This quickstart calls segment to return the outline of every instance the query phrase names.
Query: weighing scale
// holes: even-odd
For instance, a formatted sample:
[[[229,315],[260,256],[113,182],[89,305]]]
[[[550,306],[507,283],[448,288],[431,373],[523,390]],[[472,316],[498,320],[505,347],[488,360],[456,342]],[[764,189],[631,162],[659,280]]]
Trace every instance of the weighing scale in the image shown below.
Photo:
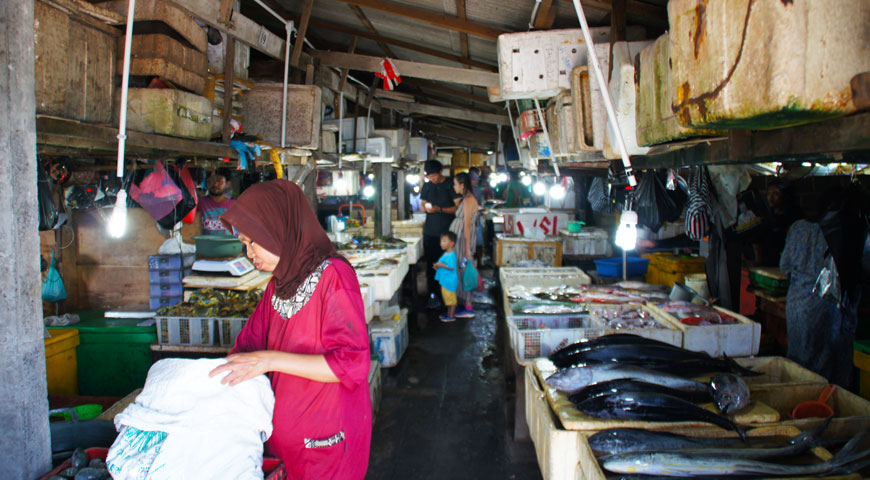
[[[255,269],[253,265],[246,257],[238,257],[230,260],[197,260],[192,264],[192,269],[199,272],[204,272],[212,274],[217,273],[227,273],[233,276],[242,276],[251,272]]]

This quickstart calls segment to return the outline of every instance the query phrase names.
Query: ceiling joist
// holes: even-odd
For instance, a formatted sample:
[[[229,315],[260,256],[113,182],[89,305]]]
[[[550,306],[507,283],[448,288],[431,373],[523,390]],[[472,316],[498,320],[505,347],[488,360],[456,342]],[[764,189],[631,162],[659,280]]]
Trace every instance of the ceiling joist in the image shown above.
[[[382,100],[380,105],[384,108],[389,108],[404,114],[417,114],[451,118],[481,123],[486,123],[509,126],[510,123],[507,115],[477,112],[473,112],[466,109],[445,107],[412,103],[407,103],[388,100]]]
[[[377,10],[387,13],[427,23],[442,28],[454,31],[462,32],[479,37],[494,40],[500,35],[508,32],[451,16],[385,0],[337,0],[346,3]]]
[[[626,13],[630,15],[640,23],[660,27],[667,27],[668,23],[668,16],[666,8],[636,0],[628,0],[626,4]],[[583,7],[610,13],[613,11],[613,0],[582,0]],[[570,4],[574,0],[565,0]]]
[[[420,78],[460,84],[487,87],[494,87],[499,85],[499,79],[496,73],[430,64],[399,60],[394,60],[393,62],[401,77]],[[378,57],[327,51],[313,51],[312,56],[320,60],[321,65],[371,72],[380,72],[382,58]]]

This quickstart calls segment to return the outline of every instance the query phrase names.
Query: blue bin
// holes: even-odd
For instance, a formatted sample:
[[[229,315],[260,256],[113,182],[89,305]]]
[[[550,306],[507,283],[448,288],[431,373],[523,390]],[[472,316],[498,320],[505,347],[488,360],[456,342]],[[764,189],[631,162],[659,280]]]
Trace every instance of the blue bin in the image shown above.
[[[612,257],[614,258],[598,259],[594,260],[599,277],[622,277],[622,257]],[[629,256],[627,259],[627,277],[633,277],[642,276],[646,274],[649,262],[647,258]]]

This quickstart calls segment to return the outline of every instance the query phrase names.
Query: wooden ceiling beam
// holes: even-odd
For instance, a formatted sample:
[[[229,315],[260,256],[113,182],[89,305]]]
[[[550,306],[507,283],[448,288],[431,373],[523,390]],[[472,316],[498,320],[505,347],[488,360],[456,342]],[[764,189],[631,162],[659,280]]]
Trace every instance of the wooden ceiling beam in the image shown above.
[[[394,65],[402,77],[420,78],[460,84],[488,87],[498,86],[499,82],[497,73],[462,69],[460,68],[399,60],[394,60]],[[383,58],[370,56],[318,50],[311,53],[312,57],[319,59],[322,65],[371,72],[377,72],[381,71],[380,63]]]
[[[390,14],[427,23],[441,28],[465,33],[487,39],[496,40],[499,35],[507,32],[502,30],[439,13],[385,0],[338,0],[338,1],[381,11]]]
[[[478,68],[488,71],[497,72],[498,68],[496,66],[439,50],[427,47],[410,42],[396,39],[377,34],[356,29],[342,25],[319,19],[311,19],[310,25],[316,27],[348,34],[373,40],[379,43],[383,43],[425,54],[431,56],[448,60]]]
[[[437,83],[418,79],[412,79],[408,80],[404,80],[403,83],[416,86],[420,88],[442,93],[461,98],[485,105],[497,105],[489,101],[488,97],[480,96],[471,94],[444,86]]]
[[[389,108],[405,114],[417,114],[458,119],[463,120],[480,123],[486,123],[509,126],[510,123],[507,115],[503,115],[488,113],[472,112],[467,109],[453,108],[414,103],[414,104],[399,102],[388,100],[382,100],[380,105],[384,108]]]
[[[380,37],[379,33],[360,7],[353,5],[347,5],[354,13],[365,27],[375,36]],[[389,58],[397,58],[397,56],[386,43],[378,39],[379,40],[375,40],[378,45]]]
[[[485,132],[478,130],[473,130],[453,127],[434,124],[429,122],[421,122],[415,122],[415,128],[418,128],[423,131],[427,131],[444,135],[452,136],[458,138],[478,139],[488,142],[493,142],[497,141],[497,132]]]
[[[290,65],[294,67],[298,66],[305,37],[308,27],[314,0],[305,0],[302,11],[301,19],[297,30],[297,34],[290,59]]]
[[[646,20],[643,22],[638,22],[660,27],[666,27],[668,23],[667,7],[663,7],[636,0],[628,0],[626,4],[626,13],[636,18]],[[613,0],[582,0],[582,6],[592,9],[611,13],[613,9]],[[569,3],[573,3],[573,0],[565,0]]]
[[[536,29],[550,29],[555,21],[556,15],[556,9],[553,4],[553,0],[542,0],[535,18],[533,26]]]

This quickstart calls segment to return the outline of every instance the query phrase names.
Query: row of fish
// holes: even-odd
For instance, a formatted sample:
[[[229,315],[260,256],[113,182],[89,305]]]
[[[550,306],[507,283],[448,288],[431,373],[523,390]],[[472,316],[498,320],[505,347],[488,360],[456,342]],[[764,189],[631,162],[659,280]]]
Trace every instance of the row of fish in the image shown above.
[[[508,296],[511,301],[532,301],[539,300],[569,303],[589,303],[622,304],[628,303],[641,304],[657,301],[666,301],[668,297],[667,291],[662,286],[646,284],[638,282],[623,282],[622,284],[608,285],[585,285],[544,287],[534,286],[530,287],[519,285],[508,288]]]
[[[658,322],[648,310],[641,309],[628,305],[614,305],[612,306],[602,306],[591,309],[594,314],[604,322],[607,328],[614,329],[625,329],[654,328],[665,329],[667,327]]]
[[[750,401],[750,391],[744,380],[736,374],[751,375],[757,374],[741,366],[732,360],[713,358],[704,353],[690,351],[661,342],[630,334],[615,334],[582,341],[565,347],[551,354],[549,358],[559,370],[545,379],[548,385],[566,393],[570,401],[583,413],[601,419],[680,422],[704,422],[737,432],[742,438],[746,433],[729,418],[700,407],[697,403],[712,403],[724,414],[731,415],[746,407]],[[700,382],[691,378],[706,373],[717,373],[709,383]]]
[[[850,439],[842,449],[829,461],[810,463],[804,461],[785,463],[789,459],[806,453],[813,448],[830,443],[822,440],[821,433],[828,426],[827,422],[816,430],[799,434],[784,443],[762,437],[750,439],[744,443],[728,438],[697,438],[663,432],[658,432],[636,429],[616,429],[604,430],[589,437],[589,444],[604,469],[615,474],[607,479],[638,480],[649,480],[678,477],[707,478],[737,477],[742,478],[767,478],[781,476],[812,476],[845,475],[859,471],[870,466],[870,449],[865,448],[870,432],[864,432]]]

